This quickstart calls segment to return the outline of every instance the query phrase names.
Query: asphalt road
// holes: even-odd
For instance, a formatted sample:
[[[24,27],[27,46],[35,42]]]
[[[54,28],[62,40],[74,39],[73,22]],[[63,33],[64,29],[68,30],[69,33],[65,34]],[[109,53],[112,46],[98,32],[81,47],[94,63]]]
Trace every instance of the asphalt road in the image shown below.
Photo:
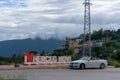
[[[17,77],[21,76],[27,79],[28,80],[120,80],[120,69],[118,68],[107,68],[103,70],[99,69],[92,69],[78,70],[62,69],[36,69],[20,70],[0,70],[0,76],[3,77],[8,78],[13,77]]]

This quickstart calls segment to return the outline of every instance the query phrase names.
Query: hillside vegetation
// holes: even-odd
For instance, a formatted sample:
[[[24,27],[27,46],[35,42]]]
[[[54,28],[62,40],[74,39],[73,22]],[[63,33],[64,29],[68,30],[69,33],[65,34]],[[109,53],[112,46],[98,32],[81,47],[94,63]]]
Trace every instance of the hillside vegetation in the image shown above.
[[[116,67],[120,67],[120,29],[116,30],[118,31],[112,30],[113,31],[109,30],[104,30],[102,29],[98,31],[94,31],[92,35],[92,40],[99,40],[106,39],[104,43],[101,47],[94,47],[92,50],[93,55],[99,57],[100,57],[101,54],[101,58],[102,57],[108,60],[110,66],[111,65],[112,65]]]
[[[103,41],[103,42],[102,46],[96,46],[92,47],[92,56],[99,58],[107,59],[109,63],[109,65],[112,65],[116,67],[120,67],[120,29],[116,30],[117,31],[113,30],[105,30],[101,29],[97,31],[93,31],[92,35],[91,36],[91,40],[94,41]],[[19,64],[23,63],[24,59],[23,61],[23,53],[19,54],[21,55],[16,56],[15,54],[13,55],[11,56],[13,57],[6,57],[8,58],[2,57],[0,58],[0,62],[1,66],[3,64],[17,64],[21,63]],[[57,51],[53,51],[53,53],[48,55],[57,56],[72,56],[72,60],[73,60],[77,59],[81,57],[80,54],[74,54],[72,49],[68,48],[64,49],[63,51],[59,50]],[[34,51],[36,55],[37,54],[41,54],[39,55],[43,56],[48,54],[45,54],[45,51],[38,53]],[[81,33],[80,38],[82,35]],[[87,41],[87,38],[86,39]]]

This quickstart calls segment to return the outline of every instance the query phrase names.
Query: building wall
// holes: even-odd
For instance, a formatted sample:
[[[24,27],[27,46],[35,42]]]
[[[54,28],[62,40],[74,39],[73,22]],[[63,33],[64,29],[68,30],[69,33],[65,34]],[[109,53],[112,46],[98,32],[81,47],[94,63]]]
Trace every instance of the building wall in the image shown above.
[[[66,43],[68,46],[69,47],[79,47],[80,40],[78,39],[67,39]]]

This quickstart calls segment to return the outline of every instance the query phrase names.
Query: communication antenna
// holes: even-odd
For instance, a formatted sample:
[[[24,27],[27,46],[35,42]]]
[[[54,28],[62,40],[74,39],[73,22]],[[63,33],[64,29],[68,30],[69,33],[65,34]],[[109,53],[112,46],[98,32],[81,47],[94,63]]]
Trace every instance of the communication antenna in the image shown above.
[[[86,50],[85,46],[88,46],[88,53],[90,57],[91,55],[91,25],[90,12],[90,7],[91,5],[90,0],[85,0],[85,2],[83,4],[85,5],[84,18],[84,37],[83,41],[84,39],[83,50],[83,56],[87,55],[86,54]],[[89,37],[88,41],[88,45],[85,44],[87,44],[86,41],[87,43],[86,36],[87,34]]]

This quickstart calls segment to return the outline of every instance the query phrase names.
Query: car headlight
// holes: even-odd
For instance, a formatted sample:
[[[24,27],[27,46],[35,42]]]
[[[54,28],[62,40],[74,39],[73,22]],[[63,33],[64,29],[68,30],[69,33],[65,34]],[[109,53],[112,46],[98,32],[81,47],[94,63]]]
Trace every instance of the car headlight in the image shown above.
[[[72,64],[74,63],[69,63]]]

